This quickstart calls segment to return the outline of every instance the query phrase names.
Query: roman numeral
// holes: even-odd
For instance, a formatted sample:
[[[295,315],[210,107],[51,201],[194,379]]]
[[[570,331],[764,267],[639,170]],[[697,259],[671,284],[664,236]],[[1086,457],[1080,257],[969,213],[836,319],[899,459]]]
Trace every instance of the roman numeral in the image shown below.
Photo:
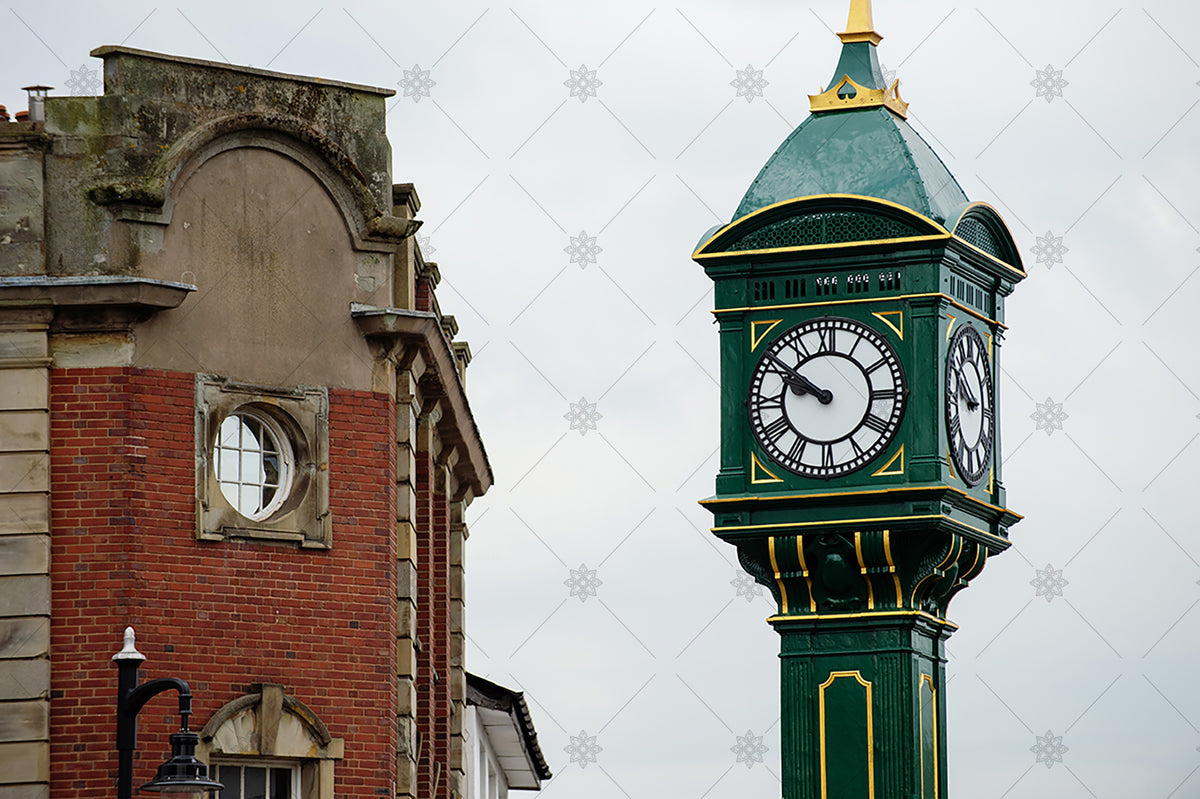
[[[865,426],[879,433],[883,433],[887,431],[889,425],[887,421],[873,414],[869,414],[864,421]]]
[[[892,390],[884,389],[877,389],[870,392],[869,398],[871,402],[882,401],[891,401],[895,399],[895,395]]]
[[[756,400],[757,409],[760,414],[765,411],[783,411],[784,402],[782,392],[780,395],[772,396],[767,395],[759,396]]]
[[[949,430],[952,442],[957,442],[962,439],[960,424],[957,414],[957,409],[954,414],[949,420]]]
[[[819,353],[836,352],[836,344],[835,339],[836,331],[834,328],[818,329],[819,343]]]
[[[796,440],[793,444],[788,453],[788,458],[796,464],[800,462],[806,447],[808,443],[807,439],[798,436]]]
[[[885,357],[881,357],[878,361],[867,367],[866,367],[865,371],[868,375],[872,373],[887,363],[887,359]]]
[[[834,466],[833,453],[833,448],[831,444],[822,444],[822,467],[827,468],[831,468]]]
[[[854,452],[856,457],[861,457],[865,451],[857,442],[853,437],[848,439],[851,446]]]
[[[786,431],[790,428],[786,417],[782,416],[764,426],[763,431],[765,437],[772,441],[774,441]]]

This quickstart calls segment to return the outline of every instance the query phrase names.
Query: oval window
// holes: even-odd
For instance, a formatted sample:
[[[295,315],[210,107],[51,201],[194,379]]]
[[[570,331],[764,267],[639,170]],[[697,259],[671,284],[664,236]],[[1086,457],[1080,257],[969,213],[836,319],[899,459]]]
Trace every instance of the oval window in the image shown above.
[[[247,518],[258,521],[268,518],[282,505],[290,490],[293,472],[293,455],[289,440],[277,423],[268,416],[243,407],[222,420],[218,431],[214,467],[221,493],[234,509]]]

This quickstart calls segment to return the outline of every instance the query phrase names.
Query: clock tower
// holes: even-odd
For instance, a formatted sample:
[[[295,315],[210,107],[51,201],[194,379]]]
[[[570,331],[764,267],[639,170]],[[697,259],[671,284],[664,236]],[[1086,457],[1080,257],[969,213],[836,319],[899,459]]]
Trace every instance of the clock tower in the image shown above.
[[[988,558],[1009,548],[1008,528],[1022,518],[1007,508],[1000,463],[999,378],[1005,299],[1025,274],[1011,234],[995,208],[969,200],[941,160],[908,123],[898,82],[887,83],[879,64],[870,0],[852,0],[840,59],[827,88],[810,97],[812,114],[775,150],[751,185],[730,223],[707,232],[692,256],[714,282],[721,357],[721,458],[715,496],[701,502],[714,514],[714,534],[736,547],[741,565],[773,593],[779,611],[768,620],[781,636],[783,786],[785,799],[943,798],[947,792],[944,642],[956,627],[947,617],[948,602],[981,572]]]

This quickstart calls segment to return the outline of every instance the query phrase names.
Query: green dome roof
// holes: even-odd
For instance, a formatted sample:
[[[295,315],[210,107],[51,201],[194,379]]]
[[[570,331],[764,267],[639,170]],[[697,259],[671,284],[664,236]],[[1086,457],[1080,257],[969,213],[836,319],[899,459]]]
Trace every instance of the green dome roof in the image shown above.
[[[885,107],[877,106],[810,115],[779,147],[760,172],[740,202],[734,220],[774,203],[798,197],[825,194],[857,194],[891,201],[943,223],[968,202],[966,195],[937,155],[907,122]]]

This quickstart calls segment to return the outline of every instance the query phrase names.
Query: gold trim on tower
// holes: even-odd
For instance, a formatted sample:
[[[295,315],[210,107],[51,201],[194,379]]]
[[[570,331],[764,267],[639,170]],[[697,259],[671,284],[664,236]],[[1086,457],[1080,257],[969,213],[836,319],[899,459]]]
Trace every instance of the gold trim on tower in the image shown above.
[[[768,550],[770,562],[773,570],[774,578],[780,591],[781,599],[781,606],[785,614],[788,613],[789,606],[786,588],[781,578],[781,573],[777,561],[775,549],[776,538],[772,536],[768,538]]]
[[[878,470],[871,475],[872,477],[891,476],[903,475],[905,473],[904,444],[901,445],[894,455]],[[895,469],[892,468],[898,458],[899,462],[899,467]]]
[[[891,296],[836,300],[763,306],[748,306],[714,309],[710,313],[717,315],[728,313],[756,311],[769,311],[837,305],[841,305],[927,298],[940,298],[946,300],[948,304],[998,329],[1007,330],[1007,326],[963,305],[950,296],[939,292]]]
[[[1011,544],[1007,538],[969,524],[944,514],[925,514],[917,515],[850,519],[838,519],[815,521],[761,524],[716,526],[709,530],[718,535],[722,532],[756,530],[783,529],[807,527],[827,527],[840,524],[853,525],[868,525],[889,522],[900,522],[926,520],[937,520],[975,533],[1002,544],[1006,548]]]
[[[902,341],[904,339],[903,326],[903,311],[892,311],[872,312],[872,315],[880,320],[895,332]],[[889,315],[897,317],[897,322],[895,323],[888,319]]]
[[[755,485],[777,483],[781,483],[784,481],[772,473],[762,465],[753,451],[750,452],[751,464],[751,483]],[[759,472],[767,476],[764,478],[759,477]]]
[[[796,547],[798,560],[802,570],[802,575],[807,587],[809,595],[809,605],[811,613],[816,613],[817,609],[813,590],[813,586],[809,571],[803,550],[803,536],[796,536]]]
[[[872,691],[872,683],[864,679],[858,670],[851,671],[837,671],[831,672],[825,682],[819,685],[819,718],[820,740],[821,792],[822,799],[828,799],[825,694],[826,689],[830,687],[836,679],[853,677],[865,690],[865,703],[867,726],[868,799],[874,799],[874,757]]]
[[[759,345],[765,336],[779,324],[783,320],[779,319],[773,320],[751,321],[751,344],[750,349],[752,353]],[[767,326],[760,334],[758,331],[760,326]]]
[[[883,532],[883,537],[885,557],[893,580],[896,593],[896,604],[899,609],[903,607],[902,591],[900,581],[896,571],[896,567],[891,553],[890,540],[890,530],[885,529]]]
[[[809,95],[811,112],[815,113],[852,108],[875,107],[884,106],[902,118],[906,118],[909,104],[901,99],[899,91],[899,80],[895,80],[887,89],[874,89],[862,86],[845,74],[833,87],[816,95]]]
[[[873,587],[865,563],[862,551],[861,536],[861,532],[856,531],[854,535],[855,551],[860,571],[866,585],[868,592],[868,610],[874,610],[875,606],[875,601]]]
[[[704,507],[729,503],[820,499],[834,497],[868,496],[901,492],[920,492],[946,490],[960,495],[966,499],[1000,513],[1011,513],[1018,520],[1024,519],[1022,515],[980,499],[959,488],[943,484],[927,486],[899,486],[890,488],[861,491],[832,492],[808,494],[779,495],[767,497],[752,496],[712,498],[699,501],[700,505]]]
[[[870,0],[851,0],[846,31],[837,34],[843,43],[853,43],[863,41],[869,41],[876,45],[884,38],[874,30],[872,8]]]
[[[957,630],[959,626],[952,622],[924,611],[914,610],[901,610],[899,611],[882,611],[836,614],[792,615],[777,615],[769,617],[765,620],[769,623],[785,621],[839,620],[861,618],[873,618],[918,617],[935,624]]]
[[[948,342],[951,336],[951,332],[953,329],[958,318],[955,315],[947,313],[948,325],[946,333],[946,341]]]
[[[919,696],[923,687],[927,682],[930,698],[932,725],[933,761],[934,784],[933,789],[933,799],[939,799],[939,786],[940,776],[938,768],[939,757],[937,711],[937,691],[932,676],[927,674],[922,674],[919,686]],[[925,715],[921,707],[919,714],[920,720],[921,795],[922,799],[926,798],[925,783],[925,769],[924,730]]]

